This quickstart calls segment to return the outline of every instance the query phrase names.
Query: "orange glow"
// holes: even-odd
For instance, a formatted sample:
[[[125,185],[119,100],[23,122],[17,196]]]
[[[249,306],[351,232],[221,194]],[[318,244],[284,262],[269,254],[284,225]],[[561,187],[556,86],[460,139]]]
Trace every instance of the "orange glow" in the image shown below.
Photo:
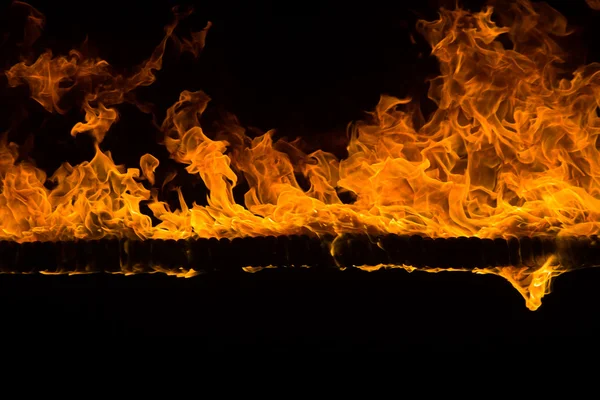
[[[567,77],[558,68],[564,54],[552,37],[568,35],[566,19],[548,6],[521,0],[513,2],[502,27],[492,21],[492,7],[475,14],[461,9],[440,11],[440,20],[418,22],[418,29],[428,41],[442,73],[431,81],[429,96],[438,106],[426,123],[418,124],[412,101],[383,95],[368,120],[351,124],[347,158],[341,160],[322,150],[306,155],[295,142],[273,141],[271,132],[252,138],[236,121],[229,121],[216,138],[205,135],[199,121],[211,98],[205,93],[184,90],[163,121],[164,144],[174,160],[187,166],[187,172],[201,177],[209,191],[207,206],[187,203],[180,192],[180,209],[173,210],[157,196],[158,191],[144,187],[143,180],[160,187],[153,174],[160,162],[149,153],[140,159],[140,169],[124,169],[96,144],[96,157],[77,166],[63,165],[50,177],[27,162],[16,163],[16,144],[3,142],[0,149],[0,239],[21,242],[112,237],[150,239],[181,239],[195,237],[230,238],[265,235],[369,233],[374,235],[391,233],[443,237],[472,236],[483,238],[530,236],[598,235],[600,223],[600,158],[596,144],[600,129],[597,111],[600,88],[600,64],[583,65]],[[74,125],[70,134],[90,133],[99,144],[119,117],[115,105],[135,101],[132,95],[137,87],[153,84],[168,42],[197,56],[204,46],[209,26],[185,39],[174,36],[175,25],[188,14],[176,12],[174,22],[165,28],[165,36],[149,59],[131,76],[116,74],[105,60],[85,58],[77,51],[55,57],[49,50],[30,63],[22,62],[5,71],[11,86],[28,84],[33,98],[49,112],[63,113],[72,105],[63,104],[64,95],[75,86],[88,92],[80,106],[85,120]],[[501,268],[475,271],[503,276],[519,290],[531,310],[539,307],[553,277],[566,270],[551,257],[537,269]],[[242,177],[250,187],[241,205],[235,202],[232,190]],[[140,202],[148,200],[157,224],[140,211]],[[343,204],[338,195],[344,191],[354,193],[355,203]],[[310,190],[303,190],[295,178],[300,173],[311,183]],[[499,40],[500,35],[512,41],[512,48],[506,48]],[[52,190],[43,186],[47,178],[56,183]]]

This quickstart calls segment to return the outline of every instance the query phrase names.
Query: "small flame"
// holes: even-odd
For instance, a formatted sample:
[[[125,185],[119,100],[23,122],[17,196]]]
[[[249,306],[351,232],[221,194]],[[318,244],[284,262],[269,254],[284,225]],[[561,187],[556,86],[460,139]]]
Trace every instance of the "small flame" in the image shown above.
[[[20,44],[23,51],[28,51],[37,39],[41,36],[43,28],[45,24],[45,16],[30,5],[21,1],[13,0],[12,5],[26,9],[28,13],[25,27],[23,40]]]
[[[229,120],[215,137],[205,135],[199,120],[211,100],[205,92],[184,90],[161,124],[166,148],[173,159],[186,165],[187,172],[201,177],[209,192],[206,206],[187,203],[179,190],[180,209],[173,210],[141,182],[146,179],[154,188],[159,160],[148,153],[140,159],[140,169],[124,169],[97,146],[120,116],[115,106],[127,101],[136,104],[134,89],[154,83],[168,42],[197,56],[204,46],[209,26],[184,40],[173,34],[178,23],[190,13],[175,11],[175,20],[165,28],[165,36],[147,61],[131,76],[119,75],[105,60],[86,58],[75,49],[65,56],[55,56],[48,50],[32,63],[22,62],[5,71],[10,85],[28,84],[32,97],[49,112],[66,113],[65,94],[77,87],[87,93],[79,106],[85,118],[71,129],[71,134],[90,133],[96,140],[96,157],[75,167],[65,163],[50,177],[27,162],[16,163],[17,145],[4,141],[0,149],[0,239],[20,242],[119,237],[148,239],[221,238],[290,234],[331,235],[358,232],[373,234],[415,234],[437,237],[475,236],[485,237],[597,235],[600,225],[600,158],[596,144],[600,130],[598,111],[600,64],[582,65],[568,76],[559,67],[565,56],[553,37],[568,35],[566,19],[547,5],[518,0],[502,12],[502,27],[492,20],[493,7],[474,13],[461,9],[441,10],[439,21],[419,21],[417,28],[429,43],[442,73],[430,82],[429,97],[438,107],[427,121],[420,122],[412,100],[383,96],[368,120],[350,125],[347,159],[320,150],[306,155],[297,142],[273,141],[273,131],[251,138],[235,119]],[[504,276],[522,293],[531,309],[538,308],[552,278],[565,270],[551,257],[535,271],[513,267],[476,271]],[[232,190],[242,178],[249,186],[242,205],[235,201]],[[139,208],[143,200],[160,223],[155,224]],[[346,204],[339,199],[342,192],[353,194],[354,203]],[[307,191],[297,182],[300,175],[311,184]],[[41,26],[42,16],[34,12],[34,26]],[[509,39],[513,46],[507,48],[499,38]],[[51,190],[44,186],[46,179],[56,184]],[[595,9],[598,2],[586,0]]]
[[[550,292],[550,285],[553,278],[565,272],[563,267],[558,264],[555,256],[550,256],[539,269],[532,271],[527,268],[506,267],[495,270],[477,270],[473,272],[482,274],[491,273],[496,274],[505,278],[516,288],[526,301],[526,305],[531,311],[538,309],[541,305],[541,301],[542,297]]]

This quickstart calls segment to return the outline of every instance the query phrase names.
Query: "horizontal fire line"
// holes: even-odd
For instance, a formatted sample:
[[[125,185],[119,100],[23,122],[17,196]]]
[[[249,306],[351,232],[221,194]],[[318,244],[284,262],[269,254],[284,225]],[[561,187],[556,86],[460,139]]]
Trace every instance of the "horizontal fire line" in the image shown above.
[[[139,272],[188,270],[201,271],[235,271],[247,267],[284,266],[308,266],[320,268],[389,265],[405,265],[420,269],[472,269],[510,266],[538,268],[551,256],[555,256],[560,263],[571,268],[587,267],[600,265],[600,243],[597,236],[558,238],[530,237],[505,239],[455,238],[430,238],[418,236],[385,235],[375,237],[363,234],[345,234],[333,240],[333,236],[322,237],[294,236],[236,238],[232,239],[148,240],[114,239],[19,243],[8,241],[0,241],[0,272],[8,273],[63,272]]]

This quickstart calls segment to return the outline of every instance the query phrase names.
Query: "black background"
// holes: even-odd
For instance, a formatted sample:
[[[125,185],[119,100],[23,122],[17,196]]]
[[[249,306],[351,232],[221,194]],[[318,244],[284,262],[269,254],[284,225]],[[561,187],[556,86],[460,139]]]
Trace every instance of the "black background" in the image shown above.
[[[426,274],[391,271],[373,273],[272,270],[238,276],[203,276],[185,280],[161,275],[128,276],[0,276],[2,335],[9,337],[138,337],[142,335],[194,336],[205,349],[259,348],[270,349],[312,348],[342,350],[357,348],[380,349],[438,349],[489,348],[518,345],[528,346],[533,353],[538,345],[592,344],[597,331],[600,271],[588,269],[560,276],[538,312],[527,311],[521,296],[502,278],[461,273]],[[243,125],[263,131],[275,128],[277,137],[303,137],[309,149],[318,147],[344,155],[346,125],[374,107],[381,93],[415,98],[426,112],[433,106],[426,100],[427,80],[439,72],[426,44],[413,28],[418,18],[435,19],[440,5],[451,7],[455,2],[431,1],[366,2],[250,2],[204,1],[194,5],[196,12],[177,31],[200,30],[208,20],[213,22],[203,54],[197,59],[167,51],[164,66],[153,86],[139,90],[140,99],[154,102],[158,121],[183,89],[206,91],[214,99],[207,114],[206,131],[227,112],[235,114]],[[194,2],[155,1],[149,2],[105,0],[91,11],[86,2],[46,1],[31,2],[47,19],[44,34],[34,46],[36,52],[50,47],[58,55],[80,45],[87,36],[89,52],[105,59],[117,70],[126,72],[149,56],[171,18],[170,7]],[[29,99],[26,87],[8,88],[4,76],[0,80],[0,128],[22,146],[22,155],[50,173],[64,161],[78,163],[93,157],[92,141],[85,134],[72,139],[68,129],[82,117],[75,108],[65,116],[51,115]],[[132,106],[119,106],[122,117],[107,136],[101,148],[111,151],[116,162],[135,168],[141,155],[149,151],[161,159],[160,175],[181,167],[169,161],[151,117]],[[599,61],[600,55],[597,41],[600,12],[589,9],[583,0],[550,2],[577,28],[568,41],[573,63]],[[3,40],[1,46],[0,67],[5,69],[17,61],[23,18],[19,7],[7,5],[2,8]],[[179,178],[189,198],[202,203],[203,190],[191,177]],[[463,2],[467,8],[480,9],[484,1]]]

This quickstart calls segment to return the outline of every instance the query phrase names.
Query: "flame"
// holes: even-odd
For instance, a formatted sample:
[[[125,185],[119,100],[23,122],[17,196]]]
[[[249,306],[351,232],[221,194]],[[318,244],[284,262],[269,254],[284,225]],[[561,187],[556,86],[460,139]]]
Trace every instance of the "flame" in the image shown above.
[[[65,95],[76,88],[84,87],[85,97],[80,107],[85,113],[85,122],[79,122],[70,130],[73,136],[79,133],[88,132],[93,135],[97,142],[102,142],[106,133],[118,118],[118,111],[114,108],[107,108],[127,101],[143,107],[134,100],[133,91],[138,87],[151,85],[156,79],[155,72],[162,68],[163,56],[169,39],[173,40],[182,51],[188,51],[197,56],[204,43],[210,24],[202,31],[193,33],[191,39],[180,39],[173,35],[180,20],[190,15],[192,10],[181,12],[174,7],[174,21],[165,27],[165,35],[148,60],[138,67],[137,73],[127,77],[113,72],[108,62],[98,58],[86,58],[80,51],[71,50],[68,56],[54,57],[50,49],[43,54],[32,64],[21,62],[5,72],[10,86],[17,86],[24,82],[28,84],[32,98],[50,112],[66,113],[67,109],[60,103]],[[32,13],[40,13],[32,8]]]
[[[586,0],[586,2],[590,8],[594,9],[595,10],[600,10],[600,1],[598,0]]]
[[[24,51],[28,51],[35,41],[41,36],[42,32],[45,22],[45,16],[36,9],[26,3],[17,0],[13,0],[11,5],[21,7],[27,9],[28,13],[24,33],[23,41],[19,44]]]
[[[585,65],[567,74],[560,66],[566,56],[553,38],[568,35],[566,19],[547,5],[517,0],[500,15],[502,25],[494,23],[492,6],[480,12],[441,9],[438,21],[419,21],[417,28],[429,43],[442,73],[430,82],[429,96],[438,106],[426,122],[421,120],[412,100],[383,95],[368,119],[350,125],[347,159],[320,150],[306,155],[298,142],[274,141],[272,130],[254,138],[232,117],[213,138],[204,133],[199,120],[211,100],[207,93],[184,90],[161,124],[165,146],[173,159],[186,165],[187,172],[201,177],[209,191],[206,205],[188,204],[179,190],[180,209],[172,210],[159,196],[154,173],[160,161],[148,153],[140,159],[140,169],[127,169],[114,163],[109,152],[101,152],[99,144],[120,116],[115,106],[125,102],[136,103],[134,89],[154,83],[168,42],[197,56],[204,46],[209,26],[185,40],[173,35],[178,22],[190,13],[175,11],[175,18],[151,57],[131,76],[118,75],[105,60],[88,58],[76,50],[58,57],[48,50],[32,63],[22,62],[6,71],[9,86],[28,84],[32,97],[49,112],[66,113],[65,93],[77,89],[86,93],[79,107],[85,119],[72,127],[71,135],[87,132],[96,140],[96,157],[75,167],[65,163],[50,177],[27,161],[17,163],[17,145],[3,141],[0,151],[0,239],[20,241],[114,238],[179,239],[194,237],[232,238],[249,236],[302,234],[339,236],[345,233],[394,234],[416,234],[437,237],[473,236],[483,238],[526,236],[596,235],[600,229],[600,159],[596,143],[600,130],[597,112],[600,90],[600,64]],[[553,277],[567,270],[551,257],[536,269],[502,268],[475,271],[505,276],[520,292],[531,309],[537,308]],[[242,204],[235,202],[232,189],[243,179],[249,187]],[[140,202],[147,202],[157,224],[140,210]],[[356,201],[349,205],[339,199],[342,192],[350,193]],[[311,184],[308,190],[301,188],[298,175]],[[43,186],[47,179],[54,183],[52,190]],[[587,1],[593,9],[597,2]]]
[[[537,310],[541,305],[541,300],[544,295],[550,292],[552,279],[564,272],[564,268],[558,264],[555,256],[550,256],[541,267],[532,272],[527,268],[505,267],[506,268],[476,270],[475,273],[486,274],[491,273],[496,274],[505,278],[516,288],[526,301],[526,306],[531,310]]]

